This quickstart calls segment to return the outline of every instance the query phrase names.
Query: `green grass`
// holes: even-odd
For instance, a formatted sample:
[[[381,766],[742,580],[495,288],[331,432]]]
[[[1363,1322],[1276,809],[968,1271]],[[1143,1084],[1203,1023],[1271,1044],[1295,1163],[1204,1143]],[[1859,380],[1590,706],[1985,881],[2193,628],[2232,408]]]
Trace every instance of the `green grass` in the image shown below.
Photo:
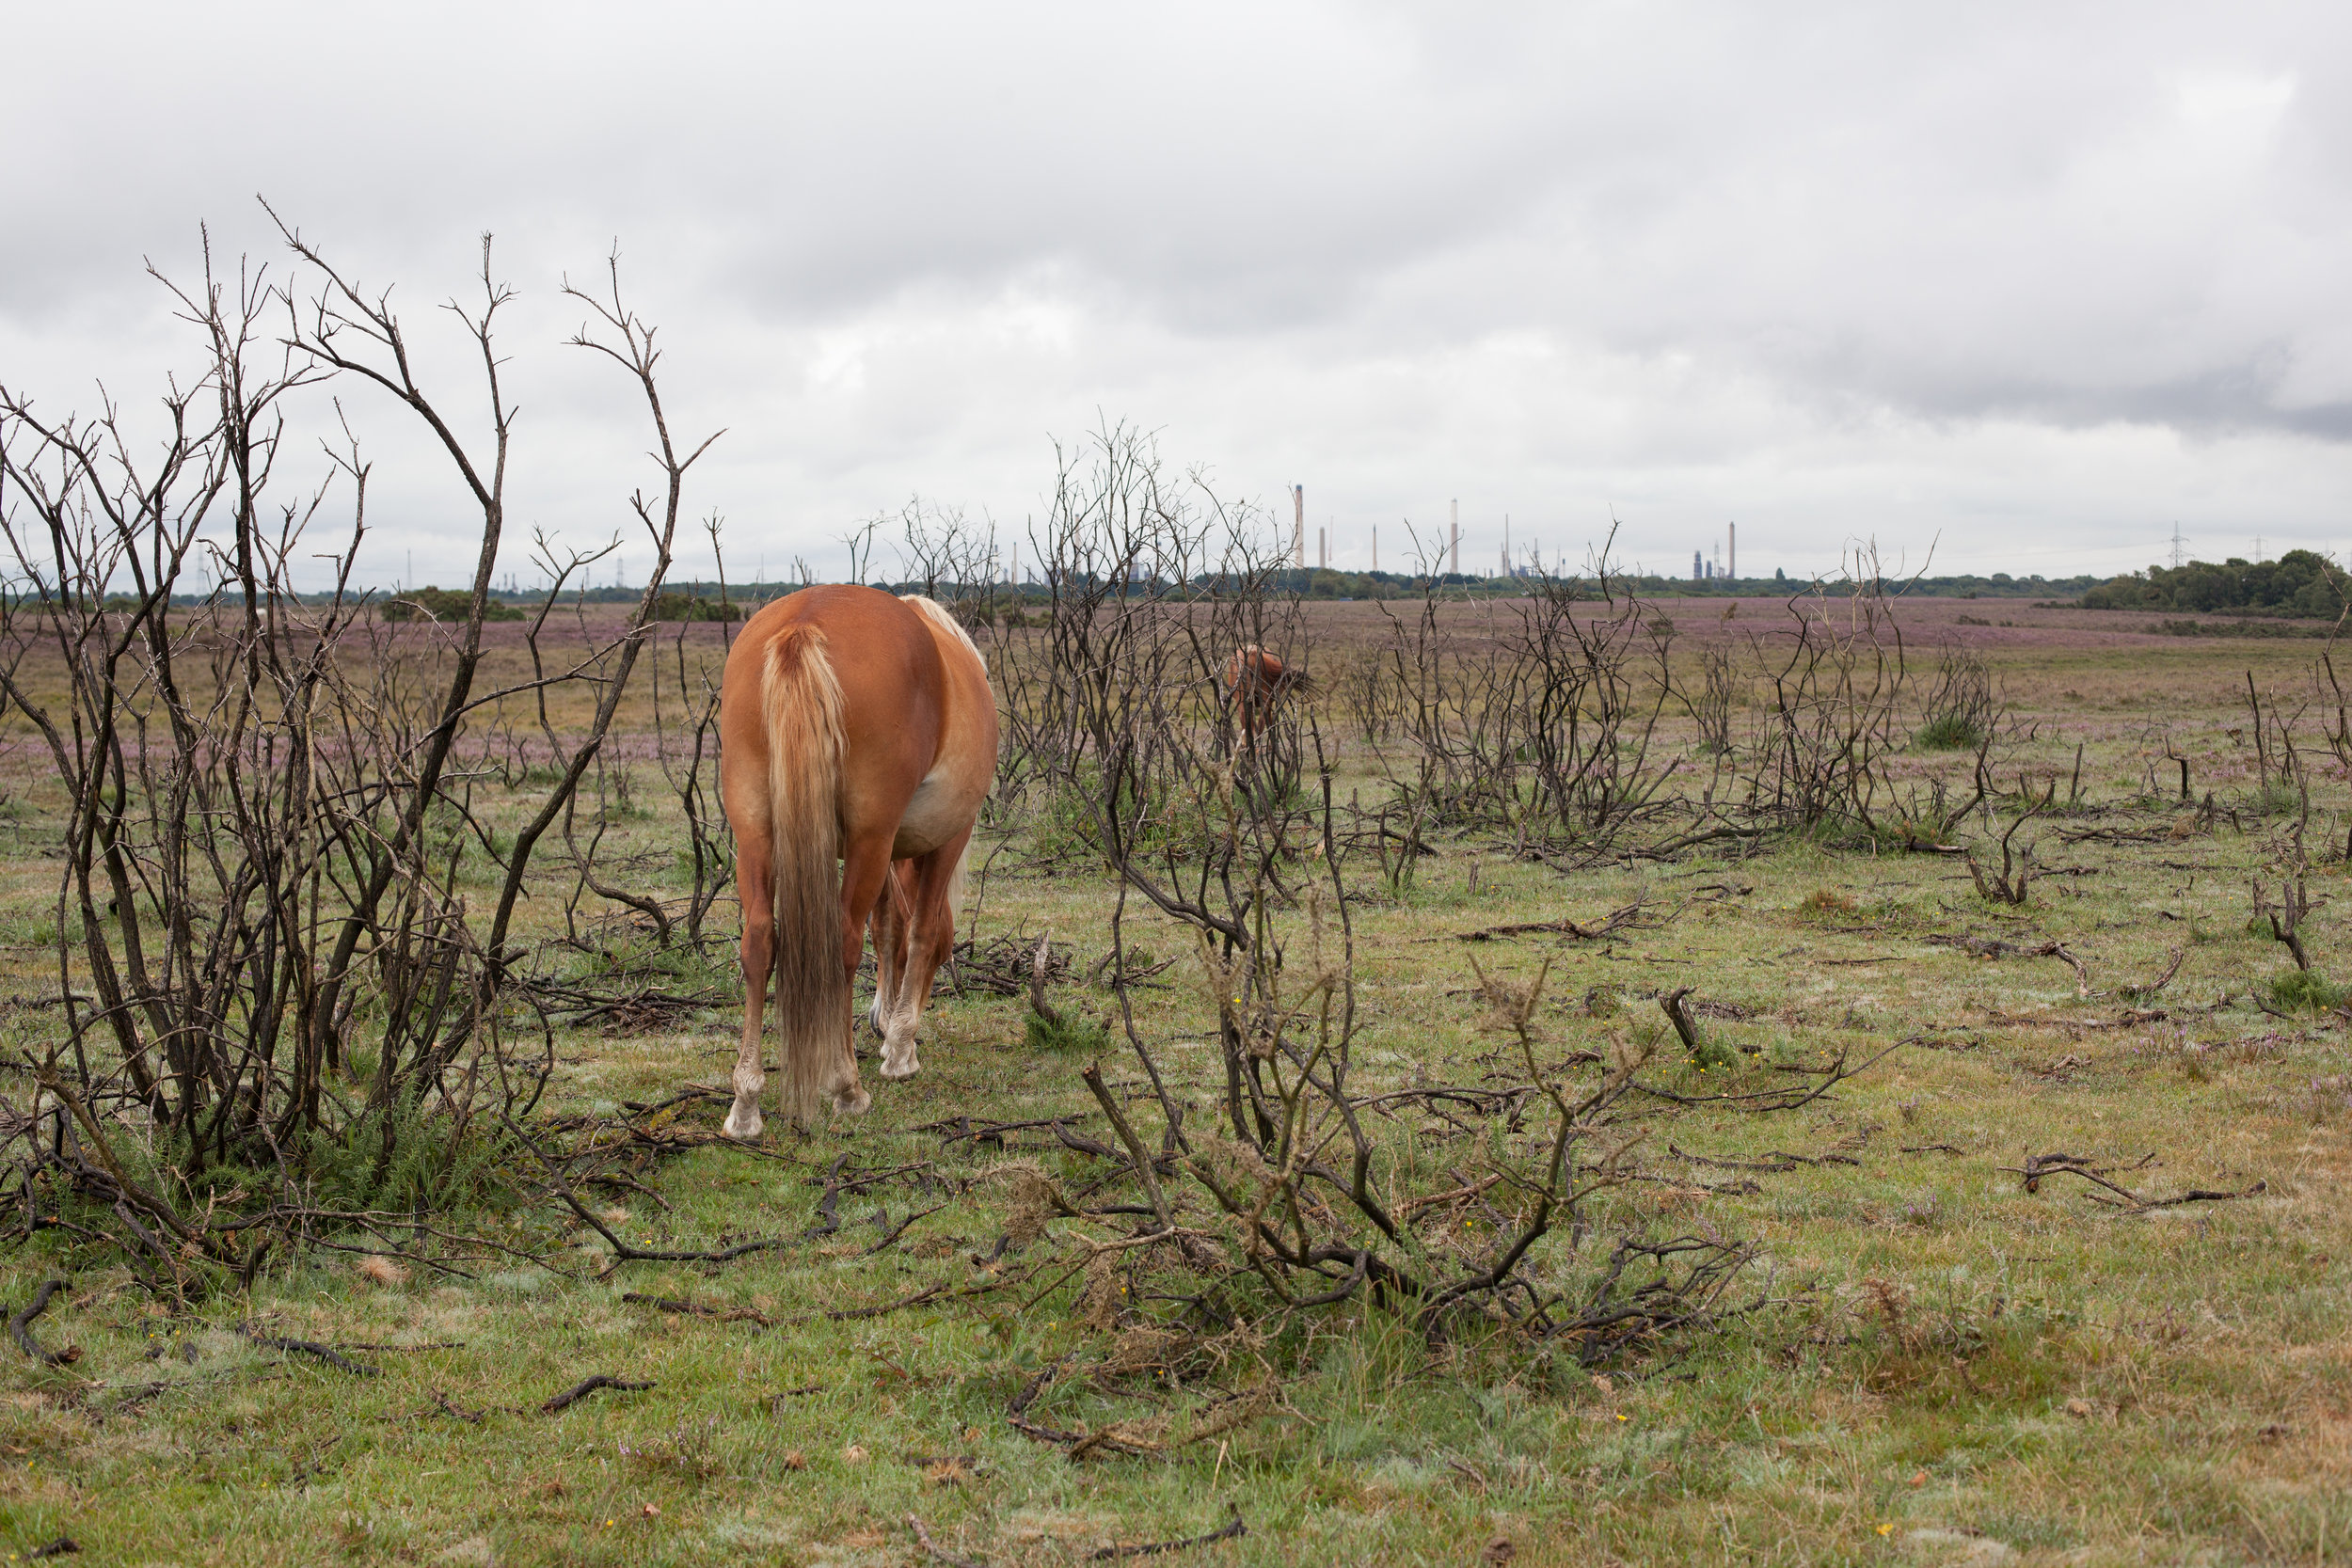
[[[2271,982],[2270,990],[2273,1002],[2284,1008],[2318,1011],[2341,1007],[2352,999],[2352,988],[2332,982],[2317,972],[2290,971]]]
[[[548,1200],[513,1149],[460,1178],[479,1198],[432,1223],[524,1252],[378,1283],[333,1250],[275,1255],[246,1297],[230,1283],[176,1314],[139,1288],[114,1250],[47,1227],[0,1258],[0,1295],[13,1310],[48,1276],[72,1282],[32,1331],[80,1358],[46,1369],[8,1349],[0,1418],[0,1552],[73,1535],[89,1562],[914,1563],[912,1513],[945,1550],[995,1563],[1079,1561],[1098,1546],[1200,1535],[1239,1511],[1250,1533],[1164,1561],[1470,1563],[1499,1535],[1528,1563],[1994,1561],[1990,1540],[2036,1563],[2313,1561],[2352,1549],[2352,1138],[2343,1025],[2244,922],[2267,840],[2181,807],[2107,808],[2078,822],[2118,836],[2047,841],[2026,907],[1985,907],[1947,857],[1796,843],[1758,855],[1551,867],[1472,837],[1441,839],[1405,902],[1357,905],[1360,1089],[1476,1080],[1502,1044],[1464,958],[1518,983],[1553,963],[1533,1025],[1551,1056],[1661,1029],[1656,992],[1692,984],[1714,1062],[1653,1069],[1666,1087],[1777,1086],[1788,1067],[1913,1041],[1820,1102],[1774,1117],[1706,1108],[1651,1124],[1633,1185],[1601,1194],[1539,1250],[1544,1279],[1583,1279],[1614,1234],[1718,1233],[1763,1247],[1732,1317],[1603,1367],[1490,1324],[1431,1340],[1367,1301],[1226,1343],[1182,1378],[1112,1375],[1119,1334],[1088,1324],[1079,1280],[1003,1285],[1055,1254],[1055,1232],[991,1262],[1023,1161],[1075,1191],[1104,1168],[1036,1130],[985,1148],[916,1130],[961,1116],[1014,1120],[1093,1113],[1077,1073],[1099,1045],[1036,1040],[1024,1002],[979,992],[933,1004],[917,1079],[868,1082],[874,1111],[803,1139],[774,1121],[759,1150],[708,1141],[630,1168],[644,1187],[584,1194],[630,1242],[683,1248],[810,1230],[828,1168],[920,1168],[840,1201],[841,1230],[722,1266],[611,1263],[602,1241]],[[734,1052],[731,1004],[634,1036],[562,1030],[548,1115],[599,1116],[724,1078]],[[989,877],[978,935],[1050,929],[1086,975],[1108,947],[1106,879],[1008,852]],[[2087,693],[2050,709],[2026,768],[2071,767],[2078,737],[2102,806],[2139,790],[2139,729],[2104,718],[2098,668],[2079,657],[2042,677]],[[1183,960],[1136,994],[1136,1018],[1177,1094],[1211,1111],[1222,1087],[1210,998]],[[1027,1417],[1059,1430],[1139,1422],[1179,1440],[1227,1393],[1254,1394],[1250,1418],[1160,1457],[1072,1459],[1013,1429],[1006,1402],[1067,1357]],[[2230,786],[2228,658],[2174,666],[2200,785]],[[1454,932],[1613,910],[1644,891],[1675,920],[1595,943],[1538,935],[1465,947]],[[2082,1153],[2139,1195],[2263,1191],[2131,1213],[2093,1183],[2056,1175],[2025,1191],[2022,1153]],[[1400,1182],[1427,1191],[1478,1150],[1420,1119],[1393,1130]],[[1924,939],[1955,933],[2069,945],[2090,968],[2090,997],[2055,958],[1979,958]],[[682,892],[667,800],[608,835]],[[19,864],[0,887],[0,921],[52,919],[55,866]],[[2312,951],[2342,948],[2345,866],[2312,867]],[[381,1375],[357,1378],[239,1332],[336,1343]],[[539,1402],[594,1372],[652,1382],[547,1416]],[[707,1134],[724,1105],[691,1100],[661,1114],[655,1130]],[[2343,790],[2314,786],[2314,843],[2343,843]],[[865,1319],[823,1316],[898,1302],[932,1284],[981,1292]],[[776,1325],[661,1311],[628,1293],[753,1310]],[[643,936],[615,937],[580,974],[647,965]],[[1053,994],[1084,1027],[1116,1008],[1082,982]],[[662,982],[724,992],[728,964],[716,954]],[[45,1038],[55,1014],[20,1007],[0,1022],[14,1041]],[[1127,942],[1189,953],[1129,902]],[[11,990],[40,989],[42,954],[11,952]],[[1122,1042],[1103,1055],[1116,1088],[1138,1087]],[[870,1252],[885,1227],[938,1203],[889,1249]]]
[[[1979,726],[1963,715],[1947,713],[1934,719],[1915,732],[1915,742],[1923,749],[1935,752],[1974,752],[1983,743],[1984,734]]]
[[[1030,1052],[1065,1055],[1098,1056],[1113,1048],[1111,1034],[1102,1022],[1082,1017],[1067,1017],[1052,1020],[1032,1012],[1024,1019],[1025,1044]]]

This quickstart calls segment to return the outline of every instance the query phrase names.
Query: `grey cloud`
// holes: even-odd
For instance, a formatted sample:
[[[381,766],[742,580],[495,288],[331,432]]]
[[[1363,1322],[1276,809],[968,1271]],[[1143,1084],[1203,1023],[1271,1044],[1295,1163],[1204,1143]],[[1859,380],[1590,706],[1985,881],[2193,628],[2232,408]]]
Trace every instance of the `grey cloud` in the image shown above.
[[[2321,5],[1917,8],[1684,6],[1072,8],[1067,7],[149,8],[107,15],[59,7],[18,24],[17,56],[39,61],[0,106],[10,222],[0,226],[0,355],[62,398],[100,368],[157,363],[166,337],[140,254],[185,266],[200,219],[230,248],[272,249],[256,189],[371,277],[401,280],[413,317],[462,281],[476,230],[493,228],[526,297],[516,317],[531,505],[568,525],[610,517],[641,442],[624,402],[550,348],[569,322],[551,286],[621,241],[641,303],[666,329],[675,395],[700,424],[732,426],[705,483],[773,556],[918,489],[1015,515],[1043,483],[1044,432],[1071,432],[1101,408],[1159,425],[1249,491],[1307,478],[1361,530],[1441,504],[1476,477],[1482,530],[1505,510],[1589,530],[1618,500],[1664,542],[1746,515],[1820,558],[1869,528],[1963,529],[1988,552],[2038,546],[2057,529],[2114,552],[2185,505],[2207,526],[2328,543],[2352,437],[2352,330],[2335,298],[2352,254],[2352,25]],[[2189,445],[2203,455],[2151,465],[2137,432]],[[437,539],[423,483],[403,527]]]

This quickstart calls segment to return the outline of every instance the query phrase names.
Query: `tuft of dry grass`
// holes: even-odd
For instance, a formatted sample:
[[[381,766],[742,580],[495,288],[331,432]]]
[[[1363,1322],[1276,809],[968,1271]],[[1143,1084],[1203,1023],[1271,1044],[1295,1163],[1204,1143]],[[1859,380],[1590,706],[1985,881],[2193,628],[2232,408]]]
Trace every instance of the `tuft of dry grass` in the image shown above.
[[[411,1276],[406,1267],[390,1258],[381,1255],[369,1255],[358,1259],[355,1266],[355,1272],[373,1285],[389,1289],[405,1285]]]

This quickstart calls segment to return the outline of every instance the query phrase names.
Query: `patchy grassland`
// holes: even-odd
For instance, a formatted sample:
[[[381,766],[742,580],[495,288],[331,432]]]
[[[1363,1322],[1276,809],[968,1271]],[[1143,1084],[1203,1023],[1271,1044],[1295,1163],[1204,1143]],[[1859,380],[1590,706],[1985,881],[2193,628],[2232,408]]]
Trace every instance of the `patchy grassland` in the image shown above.
[[[1760,1242],[1756,1309],[1600,1369],[1502,1330],[1429,1344],[1368,1301],[1307,1321],[1190,1380],[1062,1377],[1025,1414],[1063,1430],[1160,1418],[1183,1434],[1221,1392],[1259,1390],[1250,1418],[1158,1456],[1073,1458],[1009,1424],[1008,1401],[1064,1357],[1093,1365],[1111,1343],[1041,1262],[1053,1241],[992,1258],[1008,1219],[1007,1161],[1032,1159],[1074,1187],[1103,1167],[1034,1129],[985,1148],[926,1126],[1088,1114],[1077,1056],[1031,1053],[1019,999],[944,995],[929,1018],[921,1077],[874,1089],[867,1118],[745,1150],[710,1140],[723,1104],[678,1093],[723,1080],[736,1026],[732,1001],[626,1032],[565,1029],[546,1115],[634,1129],[643,1151],[589,1197],[626,1240],[650,1248],[814,1233],[723,1265],[623,1264],[543,1196],[519,1152],[477,1210],[432,1222],[528,1254],[443,1275],[320,1250],[273,1262],[244,1296],[169,1312],[116,1262],[51,1227],[0,1256],[0,1298],[19,1308],[46,1277],[72,1282],[31,1331],[79,1358],[45,1369],[8,1347],[0,1430],[0,1548],[19,1553],[69,1533],[93,1562],[903,1563],[924,1560],[909,1514],[945,1554],[993,1562],[1072,1562],[1105,1546],[1201,1535],[1239,1513],[1249,1533],[1171,1560],[1471,1562],[1507,1540],[1518,1562],[2313,1562],[2352,1550],[2352,1074],[2340,1014],[2263,1010],[2287,955],[2248,921],[2281,821],[2253,802],[2244,674],[2286,698],[2307,687],[2312,645],[2148,637],[2090,617],[1958,601],[1925,608],[1913,644],[1971,635],[2035,731],[2010,768],[2081,776],[2090,811],[2031,823],[2043,869],[2023,908],[1982,902],[1955,860],[1857,841],[1554,869],[1473,837],[1444,839],[1401,900],[1359,909],[1359,1088],[1473,1080],[1497,1042],[1467,960],[1522,978],[1552,960],[1537,1029],[1569,1048],[1658,1027],[1657,991],[1688,984],[1737,1066],[1666,1069],[1666,1086],[1767,1081],[1779,1066],[1908,1043],[1830,1097],[1777,1117],[1692,1109],[1639,1154],[1645,1181],[1596,1198],[1584,1232],[1668,1224]],[[1036,864],[1018,828],[974,883],[978,939],[1051,931],[1077,958],[1063,1005],[1106,1011],[1084,974],[1107,947],[1108,882],[1073,863]],[[43,946],[55,906],[38,769],[11,781],[0,960],[24,996],[55,991]],[[1189,1100],[1217,1096],[1214,1010],[1181,947],[1129,911],[1130,940],[1175,958],[1137,1020]],[[2322,970],[2352,971],[2344,945],[2345,781],[2315,747],[2312,949]],[[1596,942],[1537,935],[1464,944],[1459,932],[1613,910],[1642,895],[1669,921]],[[2020,1180],[2026,1155],[2085,1155],[2140,1196],[2260,1192],[2131,1212],[2074,1177]],[[732,993],[723,961],[660,960],[617,929],[605,967],[646,966],[671,992]],[[647,886],[675,876],[674,826],[648,781],[653,816],[619,828]],[[2063,945],[2086,965],[2090,995],[2058,957],[1979,958],[1931,937]],[[2151,748],[2165,724],[2215,812],[2166,803],[2177,775]],[[596,1372],[650,1384],[542,1414],[540,1403]],[[836,1198],[832,1232],[818,1209],[829,1171],[906,1172]],[[377,1374],[358,1377],[266,1338],[327,1343]],[[51,1015],[18,1005],[5,1029],[37,1038]],[[693,1302],[728,1317],[667,1311],[628,1295]]]

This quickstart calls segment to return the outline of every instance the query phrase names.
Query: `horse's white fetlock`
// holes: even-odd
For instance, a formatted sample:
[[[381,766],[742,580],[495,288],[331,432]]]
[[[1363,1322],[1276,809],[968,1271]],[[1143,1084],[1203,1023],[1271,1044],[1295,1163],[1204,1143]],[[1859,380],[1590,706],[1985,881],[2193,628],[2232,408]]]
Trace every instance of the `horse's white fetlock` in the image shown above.
[[[920,1070],[917,1056],[917,1041],[913,1026],[894,1027],[886,1036],[882,1048],[880,1070],[884,1078],[896,1080],[911,1078]]]
[[[765,1074],[754,1059],[739,1063],[731,1075],[730,1085],[734,1092],[734,1101],[723,1125],[723,1134],[737,1142],[756,1142],[760,1136],[765,1123],[758,1104],[765,1086]]]

